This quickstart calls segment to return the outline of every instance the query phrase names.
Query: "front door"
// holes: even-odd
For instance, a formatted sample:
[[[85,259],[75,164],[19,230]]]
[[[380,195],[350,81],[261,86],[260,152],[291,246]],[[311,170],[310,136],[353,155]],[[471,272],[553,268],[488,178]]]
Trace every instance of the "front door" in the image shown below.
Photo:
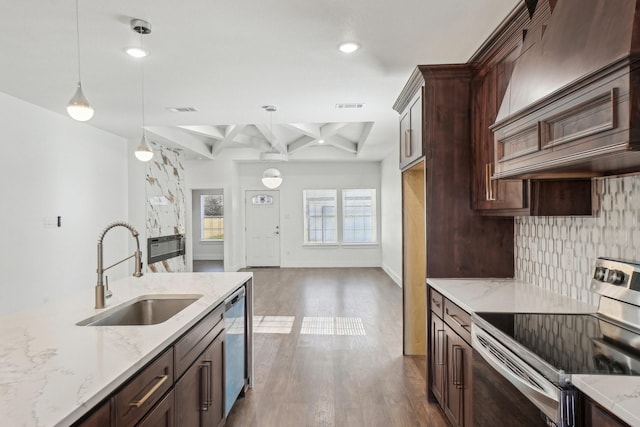
[[[245,208],[246,216],[245,220],[246,236],[246,265],[256,267],[280,267],[280,261],[279,193],[280,191],[246,191],[245,196]]]

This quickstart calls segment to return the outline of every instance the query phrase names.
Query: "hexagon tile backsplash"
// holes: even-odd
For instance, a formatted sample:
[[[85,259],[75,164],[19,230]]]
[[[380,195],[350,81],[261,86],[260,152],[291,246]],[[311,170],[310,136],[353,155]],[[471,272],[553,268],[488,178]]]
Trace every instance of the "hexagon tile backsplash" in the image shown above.
[[[515,217],[515,272],[516,278],[588,303],[596,305],[598,301],[597,295],[592,294],[589,290],[591,276],[596,258],[602,256],[640,262],[640,200],[640,175],[598,179],[594,182],[600,194],[600,209],[594,217]]]

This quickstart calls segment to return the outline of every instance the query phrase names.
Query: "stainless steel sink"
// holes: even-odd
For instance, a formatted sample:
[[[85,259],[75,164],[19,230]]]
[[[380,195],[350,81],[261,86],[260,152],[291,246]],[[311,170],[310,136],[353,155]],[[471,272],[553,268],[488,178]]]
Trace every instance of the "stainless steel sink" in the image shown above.
[[[202,297],[202,295],[185,294],[175,295],[170,295],[161,294],[157,295],[145,295],[132,300],[99,314],[83,320],[77,323],[78,326],[110,326],[153,325],[161,323],[169,319]]]

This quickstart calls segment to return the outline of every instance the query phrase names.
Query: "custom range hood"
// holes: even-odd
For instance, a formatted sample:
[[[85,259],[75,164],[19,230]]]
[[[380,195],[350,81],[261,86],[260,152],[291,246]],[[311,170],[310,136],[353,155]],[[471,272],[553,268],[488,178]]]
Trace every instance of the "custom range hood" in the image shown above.
[[[494,133],[495,178],[513,178],[584,177],[640,171],[640,17],[640,0],[526,0],[531,19],[523,35],[509,84],[494,125],[490,127]]]

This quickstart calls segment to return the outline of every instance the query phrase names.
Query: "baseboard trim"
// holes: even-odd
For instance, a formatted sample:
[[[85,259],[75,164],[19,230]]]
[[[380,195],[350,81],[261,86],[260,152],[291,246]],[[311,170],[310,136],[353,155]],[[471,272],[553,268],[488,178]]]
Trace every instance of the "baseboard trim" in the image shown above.
[[[385,272],[398,286],[402,288],[402,280],[401,276],[395,273],[388,265],[384,264],[382,264],[382,268]]]

